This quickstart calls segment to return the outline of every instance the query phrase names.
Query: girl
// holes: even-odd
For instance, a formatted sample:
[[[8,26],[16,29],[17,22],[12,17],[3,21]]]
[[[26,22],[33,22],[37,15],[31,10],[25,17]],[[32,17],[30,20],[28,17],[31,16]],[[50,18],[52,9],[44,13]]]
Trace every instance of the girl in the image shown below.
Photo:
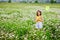
[[[42,21],[43,23],[43,20],[42,15],[40,10],[38,10],[36,16],[36,28],[42,28],[43,26]]]

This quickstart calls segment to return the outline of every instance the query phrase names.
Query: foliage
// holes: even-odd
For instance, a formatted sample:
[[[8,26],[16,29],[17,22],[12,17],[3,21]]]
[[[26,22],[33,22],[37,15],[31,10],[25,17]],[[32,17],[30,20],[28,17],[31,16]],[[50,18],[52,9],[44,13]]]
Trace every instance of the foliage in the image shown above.
[[[56,3],[56,1],[55,0],[51,0],[51,3]]]
[[[35,26],[35,21],[34,17],[35,19],[36,10],[40,8],[40,5],[41,4],[36,5],[38,4],[28,4],[30,5],[24,4],[20,4],[10,3],[12,4],[6,3],[8,4],[2,4],[4,5],[0,4],[1,5],[0,8],[0,40],[60,40],[60,18],[59,20],[60,14],[58,13],[57,13],[49,11],[50,12],[46,11],[42,12],[43,18],[44,18],[43,27],[42,29],[36,29]],[[45,3],[45,5],[41,5],[43,8],[46,4]],[[52,9],[54,6],[49,5],[51,6]],[[59,4],[58,6],[60,7]],[[56,4],[55,3],[55,5],[56,5]],[[33,5],[33,6],[32,7],[32,5]],[[57,9],[57,6],[56,7]]]
[[[10,3],[11,3],[11,0],[7,1]]]

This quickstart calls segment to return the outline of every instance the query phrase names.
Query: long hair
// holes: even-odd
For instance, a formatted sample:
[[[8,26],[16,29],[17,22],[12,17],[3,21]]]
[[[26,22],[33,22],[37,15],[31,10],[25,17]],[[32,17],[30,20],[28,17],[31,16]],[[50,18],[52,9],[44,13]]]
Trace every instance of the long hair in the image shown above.
[[[39,11],[41,16],[42,14],[40,10],[39,10],[38,10],[36,15],[38,16],[38,13]]]

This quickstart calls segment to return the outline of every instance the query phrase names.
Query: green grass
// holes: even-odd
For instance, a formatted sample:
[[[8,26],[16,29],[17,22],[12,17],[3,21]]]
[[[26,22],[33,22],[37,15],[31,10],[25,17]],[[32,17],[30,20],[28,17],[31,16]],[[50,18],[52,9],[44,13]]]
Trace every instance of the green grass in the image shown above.
[[[36,4],[32,3],[34,4],[26,3],[0,3],[0,40],[60,40],[59,35],[60,37],[59,33],[60,35],[60,15],[56,9],[57,12],[56,13],[53,9],[52,11],[47,10],[49,11],[45,10],[46,5],[47,6],[50,6],[50,9],[53,8],[59,9],[58,8],[60,9],[60,4],[40,4],[34,3]],[[35,27],[36,22],[35,21],[36,12],[38,9],[42,10],[42,14],[44,19],[43,26],[43,28],[39,30],[36,30]],[[53,10],[55,12],[52,12]]]

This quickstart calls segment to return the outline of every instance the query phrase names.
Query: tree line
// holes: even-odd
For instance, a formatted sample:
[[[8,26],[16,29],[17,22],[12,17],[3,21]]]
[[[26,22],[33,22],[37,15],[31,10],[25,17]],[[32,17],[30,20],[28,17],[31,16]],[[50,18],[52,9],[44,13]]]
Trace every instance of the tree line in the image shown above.
[[[56,3],[56,0],[50,0],[50,3]],[[11,3],[11,0],[9,0],[8,3]],[[38,1],[36,0],[35,3],[38,3]],[[28,3],[28,0],[27,1]]]

